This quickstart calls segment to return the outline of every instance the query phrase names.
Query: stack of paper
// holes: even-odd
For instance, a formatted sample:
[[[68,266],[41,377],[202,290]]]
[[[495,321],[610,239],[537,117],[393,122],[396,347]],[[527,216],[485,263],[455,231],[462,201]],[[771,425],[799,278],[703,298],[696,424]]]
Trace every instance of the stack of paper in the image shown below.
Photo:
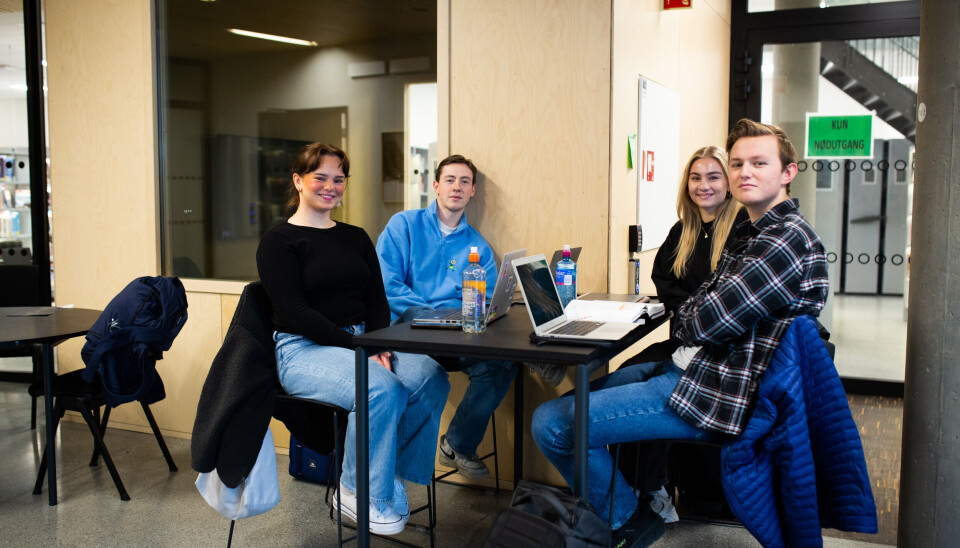
[[[654,318],[664,314],[664,306],[660,303],[623,302],[575,299],[568,304],[564,311],[568,319],[612,322],[636,322],[644,315]]]

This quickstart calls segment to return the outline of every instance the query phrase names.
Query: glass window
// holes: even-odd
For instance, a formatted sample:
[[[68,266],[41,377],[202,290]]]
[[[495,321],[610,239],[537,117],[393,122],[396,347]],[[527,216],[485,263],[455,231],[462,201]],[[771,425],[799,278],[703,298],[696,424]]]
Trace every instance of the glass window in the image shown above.
[[[402,150],[429,151],[418,128],[405,128],[405,110],[422,104],[418,87],[414,102],[408,97],[411,86],[436,83],[436,3],[428,0],[326,3],[312,0],[292,0],[279,4],[262,0],[203,1],[197,0],[158,0],[160,79],[162,227],[164,273],[186,277],[245,280],[257,279],[255,253],[261,235],[275,223],[285,221],[292,162],[301,146],[318,140],[343,147],[351,159],[350,176],[343,204],[333,218],[362,227],[375,240],[391,215],[405,207],[404,183],[412,187],[429,163]],[[433,143],[436,139],[436,97],[433,93]]]
[[[0,264],[32,264],[33,243],[28,126],[27,88],[24,24],[24,15],[19,2],[13,2],[6,8],[0,8],[0,111],[2,115],[0,126]],[[42,244],[44,239],[38,239],[37,243]]]

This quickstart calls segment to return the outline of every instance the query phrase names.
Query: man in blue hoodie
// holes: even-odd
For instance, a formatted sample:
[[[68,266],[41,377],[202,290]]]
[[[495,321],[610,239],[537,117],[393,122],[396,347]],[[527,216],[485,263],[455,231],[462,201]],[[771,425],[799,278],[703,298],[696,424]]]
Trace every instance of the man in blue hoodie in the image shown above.
[[[393,216],[378,239],[376,246],[393,322],[411,321],[422,310],[461,306],[462,270],[469,264],[468,257],[471,245],[478,248],[481,266],[487,271],[487,280],[497,280],[497,271],[493,253],[485,239],[466,221],[465,208],[476,191],[476,166],[462,155],[452,155],[439,162],[432,187],[438,197],[428,208],[400,212]],[[470,383],[445,435],[440,438],[440,464],[456,468],[465,478],[479,479],[489,476],[489,469],[477,456],[476,452],[491,416],[505,395],[518,370],[514,363],[494,360],[447,359],[437,358],[449,370],[460,370],[470,378]],[[487,299],[491,298],[494,284],[487,284]]]

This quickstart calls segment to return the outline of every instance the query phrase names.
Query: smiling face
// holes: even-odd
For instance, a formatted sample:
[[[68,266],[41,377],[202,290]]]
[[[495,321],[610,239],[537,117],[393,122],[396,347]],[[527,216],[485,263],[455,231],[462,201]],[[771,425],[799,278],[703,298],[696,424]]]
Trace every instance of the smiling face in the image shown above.
[[[788,198],[787,186],[797,173],[797,165],[793,163],[782,166],[779,154],[777,138],[771,134],[762,136],[742,137],[735,142],[730,150],[729,168],[731,181],[730,190],[734,197],[745,206],[753,223],[765,213]]]
[[[437,195],[437,206],[444,214],[456,216],[460,215],[475,193],[476,187],[472,171],[467,165],[459,163],[444,165],[437,180],[433,181],[433,187]]]
[[[720,163],[714,158],[706,157],[698,159],[691,165],[687,182],[689,195],[692,201],[699,209],[701,220],[705,222],[709,222],[715,219],[718,206],[723,204],[726,198],[728,189],[728,182]]]
[[[342,199],[346,183],[346,177],[342,168],[340,159],[330,155],[323,155],[319,166],[314,171],[306,173],[302,177],[294,172],[293,181],[300,198],[299,207],[312,209],[317,212],[329,212],[339,204]]]

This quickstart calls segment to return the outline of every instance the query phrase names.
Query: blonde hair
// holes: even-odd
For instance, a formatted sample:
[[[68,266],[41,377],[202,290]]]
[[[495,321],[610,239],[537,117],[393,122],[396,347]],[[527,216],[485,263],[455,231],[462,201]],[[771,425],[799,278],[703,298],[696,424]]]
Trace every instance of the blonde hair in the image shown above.
[[[702,222],[699,209],[689,195],[689,179],[692,166],[698,159],[714,159],[719,163],[728,186],[724,202],[718,207],[713,230],[713,240],[711,244],[711,271],[716,268],[740,206],[731,196],[729,189],[728,157],[724,150],[715,146],[707,146],[699,149],[693,154],[687,163],[679,185],[677,203],[677,213],[682,225],[682,231],[671,271],[676,277],[681,278],[686,274],[686,264],[694,249],[702,227]]]

